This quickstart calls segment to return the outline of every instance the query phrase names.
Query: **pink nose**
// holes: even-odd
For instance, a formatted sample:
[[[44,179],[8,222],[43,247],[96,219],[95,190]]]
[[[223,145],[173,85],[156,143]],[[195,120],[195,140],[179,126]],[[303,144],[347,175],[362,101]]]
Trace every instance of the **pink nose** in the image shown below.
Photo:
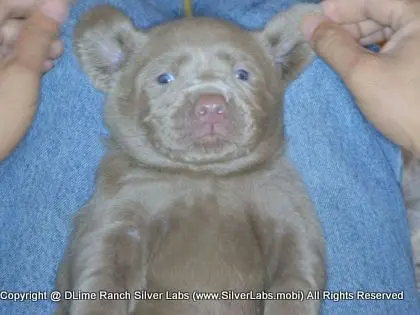
[[[225,118],[226,110],[226,103],[225,99],[222,95],[214,94],[202,94],[199,98],[195,105],[195,114],[199,120],[205,123],[213,124],[221,122]]]

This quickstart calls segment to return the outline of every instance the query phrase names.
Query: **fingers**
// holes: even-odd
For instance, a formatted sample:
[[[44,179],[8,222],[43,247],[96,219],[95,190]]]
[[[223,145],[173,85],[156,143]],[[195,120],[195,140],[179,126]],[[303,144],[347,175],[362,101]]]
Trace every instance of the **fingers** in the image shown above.
[[[50,70],[54,67],[53,62],[50,60],[46,60],[43,65],[42,71],[44,72],[48,72]]]
[[[59,40],[57,40],[50,46],[49,55],[49,60],[46,60],[43,65],[43,72],[47,72],[50,70],[54,67],[53,60],[58,58],[63,52],[64,49],[63,42]]]
[[[0,29],[0,37],[1,41],[0,41],[2,45],[14,45],[14,44],[18,38],[24,26],[25,20],[11,19],[6,22]],[[55,51],[59,48],[57,47],[58,43],[53,43],[55,46]]]
[[[381,43],[390,39],[394,32],[391,28],[387,27],[379,30],[367,36],[360,39],[359,42],[361,45],[365,45],[376,44]]]
[[[63,53],[64,49],[63,42],[60,40],[55,40],[50,46],[48,56],[48,60],[45,62],[50,66],[46,67],[44,65],[44,72],[51,69],[53,60],[57,59]],[[13,50],[13,46],[14,42],[10,45],[3,45],[5,44],[0,45],[0,59],[2,62],[6,62],[10,61],[13,56],[12,54]]]
[[[420,11],[420,2],[417,0],[354,0],[350,1],[346,0],[328,0],[321,3],[324,14],[337,23],[354,23],[368,20],[372,20],[384,26],[389,26],[395,30],[399,29],[401,25],[405,24],[412,18],[414,13]]]
[[[342,27],[348,31],[351,36],[358,40],[360,44],[365,45],[373,44],[382,42],[389,39],[395,32],[389,27],[385,27],[380,24],[370,20],[366,20],[364,21],[355,23],[347,24],[341,24]]]
[[[15,19],[11,19],[4,23],[0,30],[2,40],[2,44],[7,45],[11,44],[16,41],[21,31],[23,22],[21,20]]]
[[[365,20],[360,22],[347,24],[342,24],[342,25],[354,38],[359,39],[370,35],[382,29],[383,27],[382,25],[373,21],[369,20]]]
[[[319,16],[306,16],[302,29],[305,35],[310,41],[315,51],[332,67],[338,72],[348,87],[351,89],[359,83],[361,74],[366,72],[365,65],[372,62],[376,57],[363,48],[346,30],[337,24],[325,17]]]
[[[28,16],[30,12],[34,7],[34,5],[40,0],[0,0],[0,8],[1,6],[0,15],[0,25],[4,23],[7,20],[11,18],[23,18]]]
[[[414,18],[414,13],[419,10],[419,5],[420,3],[416,0],[402,0],[398,1],[392,0],[365,0],[364,3],[365,4],[364,11],[366,17],[375,21],[385,26],[390,26],[395,32],[399,29],[404,25]]]
[[[0,29],[0,55],[3,58],[10,54],[22,30],[25,20],[11,19],[6,22]],[[63,50],[63,43],[59,40],[55,40],[50,46],[49,52],[47,57],[51,59],[56,59],[62,54]]]
[[[65,4],[62,0],[49,0],[44,2],[44,4],[40,10],[34,12],[27,20],[24,25],[21,33],[17,41],[13,55],[13,64],[19,66],[34,72],[41,72],[44,67],[44,62],[48,59],[50,52],[50,45],[55,39],[61,23],[66,18],[67,8]],[[53,55],[59,53],[61,47],[51,47]]]
[[[64,49],[64,45],[62,41],[60,40],[56,40],[49,46],[48,58],[52,60],[56,59],[63,53]]]

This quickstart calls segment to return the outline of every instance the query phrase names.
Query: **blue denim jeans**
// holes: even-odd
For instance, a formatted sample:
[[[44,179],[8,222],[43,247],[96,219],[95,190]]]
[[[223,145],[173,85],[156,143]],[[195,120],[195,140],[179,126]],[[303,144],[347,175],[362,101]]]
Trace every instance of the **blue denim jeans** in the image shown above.
[[[318,59],[287,89],[285,107],[286,132],[288,137],[288,153],[305,180],[323,227],[327,243],[328,288],[331,292],[354,292],[358,291],[403,292],[404,300],[324,300],[323,315],[420,315],[420,302],[415,287],[407,222],[399,182],[401,170],[400,150],[384,138],[363,118],[345,87],[334,72],[322,60]],[[147,27],[183,14],[182,0],[84,0],[76,4],[63,28],[66,50],[54,69],[43,78],[39,109],[31,129],[12,155],[0,164],[0,291],[21,292],[53,290],[57,267],[67,241],[72,216],[92,195],[98,163],[105,152],[101,137],[107,134],[102,118],[104,96],[94,89],[81,69],[73,53],[71,42],[73,29],[81,14],[94,5],[101,3],[113,4],[121,8],[134,19],[138,27]],[[287,8],[297,0],[195,0],[194,11],[196,15],[216,16],[235,21],[248,28],[259,28],[278,11]],[[48,300],[16,302],[0,299],[0,315],[37,315],[52,314],[55,304]]]

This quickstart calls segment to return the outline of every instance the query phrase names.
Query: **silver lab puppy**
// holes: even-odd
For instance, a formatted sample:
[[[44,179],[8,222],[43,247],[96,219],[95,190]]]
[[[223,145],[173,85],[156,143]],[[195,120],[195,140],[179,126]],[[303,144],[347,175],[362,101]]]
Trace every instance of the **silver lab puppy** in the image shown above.
[[[78,293],[97,292],[97,298],[65,300],[59,304],[58,314],[85,315],[103,314],[192,315],[265,314],[270,315],[319,314],[320,301],[307,299],[301,301],[286,299],[280,293],[323,289],[325,281],[324,242],[320,226],[303,183],[284,155],[282,111],[284,89],[311,60],[313,53],[301,36],[300,25],[303,16],[309,12],[320,11],[318,5],[298,5],[285,12],[278,14],[260,31],[247,31],[231,23],[204,17],[178,20],[146,30],[137,30],[127,16],[110,6],[98,6],[83,17],[75,32],[76,53],[84,70],[96,87],[108,95],[105,116],[111,135],[108,154],[103,160],[98,174],[96,191],[89,203],[76,215],[74,232],[58,275],[58,288]],[[217,292],[220,296],[211,300],[194,301],[196,293]],[[159,299],[152,300],[141,293],[163,292]],[[257,299],[260,292],[272,293],[274,298]],[[248,294],[237,299],[233,294]],[[130,294],[112,295],[117,292]]]

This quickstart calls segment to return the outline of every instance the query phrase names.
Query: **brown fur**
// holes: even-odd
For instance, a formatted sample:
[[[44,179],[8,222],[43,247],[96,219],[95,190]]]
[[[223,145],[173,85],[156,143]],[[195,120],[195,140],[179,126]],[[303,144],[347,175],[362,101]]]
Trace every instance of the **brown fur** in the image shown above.
[[[136,30],[126,16],[109,6],[97,7],[83,17],[75,32],[76,51],[82,66],[97,88],[107,93],[106,120],[112,135],[109,152],[100,166],[95,195],[77,215],[72,239],[60,269],[58,289],[88,292],[103,290],[115,292],[142,290],[152,291],[213,292],[232,289],[235,293],[253,291],[281,292],[319,290],[325,288],[324,244],[321,230],[303,183],[283,154],[282,101],[286,83],[296,77],[314,55],[300,34],[299,25],[304,14],[320,9],[315,5],[298,5],[287,12],[276,15],[262,31],[248,32],[230,23],[207,18],[192,18],[175,21],[147,30]],[[197,302],[176,300],[144,301],[132,299],[128,300],[68,300],[60,303],[58,314],[90,315],[97,314],[146,314],[150,315],[199,314],[253,314],[319,314],[319,300],[292,301],[288,300],[209,300]],[[229,134],[215,146],[197,145],[191,135],[190,100],[207,91],[217,91],[228,98]],[[232,72],[238,62],[251,73],[250,82],[240,82]],[[177,78],[167,86],[156,85],[155,78],[164,71],[174,72]],[[274,61],[287,53],[281,66]]]

